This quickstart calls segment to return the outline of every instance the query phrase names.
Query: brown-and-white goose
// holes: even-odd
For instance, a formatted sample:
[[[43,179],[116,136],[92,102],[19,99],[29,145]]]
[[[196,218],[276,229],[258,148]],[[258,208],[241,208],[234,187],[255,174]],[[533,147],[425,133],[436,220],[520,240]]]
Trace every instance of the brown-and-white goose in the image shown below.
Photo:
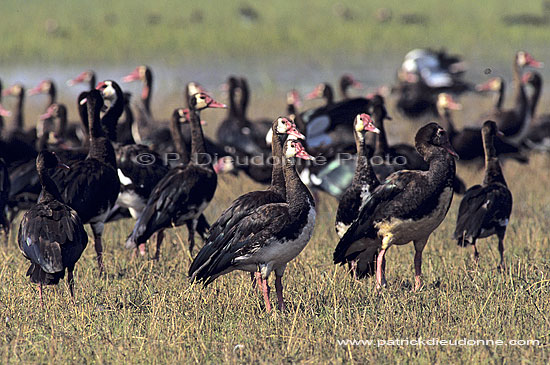
[[[287,263],[293,259],[302,251],[309,241],[313,232],[316,216],[314,199],[308,189],[301,181],[296,171],[296,158],[308,159],[312,158],[305,150],[301,144],[292,138],[288,138],[284,146],[284,157],[282,161],[285,177],[286,199],[285,203],[276,203],[266,204],[250,211],[238,221],[228,223],[222,233],[210,239],[218,249],[204,262],[194,264],[195,270],[190,273],[192,278],[202,282],[207,285],[220,276],[236,270],[240,270],[255,273],[259,285],[262,289],[266,311],[272,310],[269,298],[268,278],[271,272],[275,271],[276,278],[275,285],[277,293],[279,309],[284,310],[282,279]]]
[[[341,239],[353,222],[357,219],[362,208],[374,190],[380,183],[369,160],[370,157],[365,144],[365,136],[366,132],[379,133],[372,120],[368,114],[359,114],[354,121],[354,129],[357,149],[356,166],[355,173],[351,184],[345,191],[340,200],[337,211],[335,224],[336,232]],[[364,276],[364,272],[368,270],[375,270],[371,262],[357,269],[357,260],[353,260],[350,265],[355,278]]]
[[[341,265],[361,255],[373,265],[376,257],[376,270],[377,288],[386,285],[385,274],[385,253],[393,245],[403,245],[413,241],[415,248],[415,291],[421,288],[421,273],[422,253],[430,235],[438,227],[445,217],[452,201],[455,172],[455,162],[453,157],[457,156],[452,148],[445,130],[435,123],[430,123],[418,130],[415,139],[416,148],[429,165],[429,171],[403,170],[392,174],[370,195],[358,217],[340,240],[334,252],[334,262]]]

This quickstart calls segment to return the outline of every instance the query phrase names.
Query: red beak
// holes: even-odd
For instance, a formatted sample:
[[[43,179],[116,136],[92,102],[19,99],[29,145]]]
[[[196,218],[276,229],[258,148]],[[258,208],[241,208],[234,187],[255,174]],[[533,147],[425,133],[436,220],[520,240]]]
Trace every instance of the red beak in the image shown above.
[[[296,145],[297,150],[296,157],[299,158],[306,160],[315,160],[315,158],[309,154],[301,144],[302,143],[297,143],[297,147]]]
[[[86,78],[88,74],[87,71],[84,71],[75,78],[67,81],[67,85],[69,86],[73,86],[79,83],[83,83]]]
[[[98,90],[99,90],[105,86],[106,86],[105,82],[100,82],[96,85],[95,89]]]
[[[41,120],[45,120],[51,117],[52,117],[53,113],[54,112],[50,109],[52,108],[48,108],[48,109],[45,113],[40,115],[39,119]]]
[[[293,127],[288,130],[287,129],[287,134],[290,135],[294,136],[299,139],[305,140],[306,138],[303,134],[298,131],[295,127]]]
[[[11,87],[7,89],[4,89],[2,92],[2,96],[6,96],[11,95]]]
[[[123,77],[122,81],[125,83],[132,82],[140,79],[139,67],[136,68],[136,69],[129,74]]]
[[[0,116],[5,117],[7,117],[11,116],[11,112],[8,110],[6,110],[0,103]]]
[[[315,89],[308,94],[306,96],[306,100],[310,100],[319,98],[320,96],[320,88],[318,85]]]
[[[216,101],[213,99],[212,98],[209,104],[208,102],[208,108],[227,108],[227,105],[224,104]]]
[[[40,94],[42,91],[42,86],[43,82],[42,81],[39,85],[29,90],[28,91],[28,95],[31,95],[29,96]]]

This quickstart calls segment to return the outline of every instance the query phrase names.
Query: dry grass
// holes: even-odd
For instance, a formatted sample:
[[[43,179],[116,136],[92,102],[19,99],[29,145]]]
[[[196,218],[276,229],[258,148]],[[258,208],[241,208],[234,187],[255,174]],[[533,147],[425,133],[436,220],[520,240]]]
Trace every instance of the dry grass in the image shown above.
[[[181,228],[168,231],[160,262],[137,259],[133,261],[122,245],[132,226],[132,221],[117,222],[106,226],[104,238],[107,275],[98,280],[94,249],[89,246],[76,268],[76,304],[72,304],[65,284],[45,290],[45,310],[37,302],[37,290],[25,276],[27,263],[18,250],[15,241],[17,226],[13,228],[8,244],[0,246],[0,356],[1,362],[78,363],[116,363],[233,362],[237,363],[328,362],[360,362],[364,361],[446,363],[455,361],[493,363],[548,363],[550,297],[548,220],[550,201],[547,191],[550,181],[548,156],[536,155],[528,166],[507,162],[504,170],[514,197],[514,210],[505,243],[507,270],[503,273],[497,272],[498,254],[496,238],[480,241],[481,260],[477,269],[472,263],[470,251],[459,247],[451,239],[460,197],[456,197],[447,218],[431,238],[424,254],[425,289],[417,293],[411,291],[413,279],[413,250],[411,245],[392,248],[388,254],[388,288],[377,294],[372,279],[354,282],[343,268],[332,265],[332,252],[337,242],[333,224],[337,202],[329,196],[321,195],[318,218],[313,238],[302,254],[288,266],[284,281],[288,312],[265,314],[261,298],[251,286],[247,274],[233,273],[219,279],[207,288],[191,285],[185,275],[191,261],[183,244],[187,233]],[[416,338],[451,340],[463,339],[540,340],[541,346],[342,346],[336,341],[346,339],[383,340]],[[212,222],[237,195],[261,187],[244,177],[222,176],[213,202],[205,213]],[[394,120],[387,128],[395,140],[410,140],[417,126],[401,120],[393,110]],[[259,98],[254,105],[253,115],[276,115],[281,104]],[[459,167],[459,173],[469,186],[482,180],[482,172],[470,167]],[[480,113],[471,110],[456,116],[465,119]]]

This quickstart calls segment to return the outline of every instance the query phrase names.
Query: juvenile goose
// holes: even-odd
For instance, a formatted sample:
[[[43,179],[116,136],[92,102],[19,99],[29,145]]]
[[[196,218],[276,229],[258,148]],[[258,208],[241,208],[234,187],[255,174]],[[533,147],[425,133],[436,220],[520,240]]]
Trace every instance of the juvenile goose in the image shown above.
[[[453,157],[457,156],[450,144],[446,131],[434,122],[419,129],[415,138],[416,149],[429,165],[429,170],[425,171],[402,170],[390,175],[383,184],[376,188],[367,200],[358,217],[340,240],[334,252],[334,262],[341,265],[360,256],[373,264],[376,257],[376,270],[377,288],[386,285],[385,274],[385,252],[393,245],[402,245],[413,241],[415,248],[415,291],[421,288],[421,273],[422,253],[430,235],[442,222],[450,206],[453,195],[453,185],[456,167]]]
[[[275,271],[276,278],[275,283],[279,309],[284,310],[282,278],[287,264],[299,254],[310,240],[314,228],[316,212],[313,198],[307,187],[302,183],[296,171],[295,162],[296,158],[308,159],[312,158],[296,139],[288,138],[283,149],[284,157],[282,162],[285,176],[286,199],[285,203],[272,203],[263,205],[252,210],[239,220],[227,225],[221,234],[209,237],[214,246],[221,247],[203,262],[192,264],[193,270],[190,274],[191,278],[203,282],[206,286],[220,276],[236,270],[241,270],[254,273],[257,279],[258,285],[262,290],[267,313],[272,309],[269,299],[268,278],[271,272]],[[198,257],[205,258],[200,253]]]
[[[482,185],[475,185],[468,190],[460,204],[454,236],[459,246],[465,247],[471,243],[474,250],[474,259],[477,264],[479,257],[476,245],[477,239],[489,237],[496,234],[499,240],[500,263],[498,267],[500,271],[504,269],[504,247],[503,243],[512,208],[512,194],[508,188],[503,174],[500,165],[493,142],[495,135],[499,133],[496,123],[492,121],[486,121],[482,129],[483,143],[485,151],[485,175]]]
[[[361,209],[374,190],[380,183],[369,160],[369,157],[365,143],[365,135],[367,131],[375,133],[381,132],[374,125],[373,121],[368,114],[359,114],[354,121],[354,128],[357,150],[356,167],[354,176],[351,184],[345,191],[341,198],[337,211],[335,224],[336,232],[341,239],[350,226],[357,218]],[[365,267],[361,267],[357,270],[357,259],[350,264],[354,277],[361,276],[368,269]]]
[[[67,165],[61,164],[56,155],[47,151],[41,151],[37,158],[36,165],[42,187],[42,191],[36,205],[26,212],[20,224],[18,236],[19,247],[22,253],[31,263],[27,273],[33,283],[38,283],[40,302],[43,306],[42,285],[55,285],[63,278],[67,269],[67,279],[71,296],[74,298],[74,290],[73,273],[74,267],[87,245],[88,239],[83,224],[76,211],[64,204],[60,193],[48,170],[56,167],[68,169]]]
[[[225,105],[217,102],[204,93],[199,93],[192,96],[190,100],[191,127],[192,131],[191,148],[192,157],[188,164],[178,166],[170,170],[158,183],[153,190],[141,215],[136,223],[132,232],[125,243],[127,248],[139,248],[140,254],[145,255],[145,243],[155,232],[164,230],[169,227],[186,224],[189,231],[189,251],[192,252],[194,245],[194,234],[201,215],[214,196],[217,185],[217,177],[205,148],[204,139],[200,121],[200,111],[209,108],[225,108]],[[155,260],[159,258],[162,239],[162,233],[160,233],[156,248]],[[184,153],[185,147],[179,152]]]

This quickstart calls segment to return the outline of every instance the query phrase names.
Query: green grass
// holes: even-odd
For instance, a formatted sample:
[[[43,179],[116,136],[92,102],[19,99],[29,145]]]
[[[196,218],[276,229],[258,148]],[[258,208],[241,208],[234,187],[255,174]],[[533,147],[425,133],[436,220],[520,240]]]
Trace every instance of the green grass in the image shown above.
[[[481,257],[479,268],[473,265],[471,251],[457,246],[451,238],[460,197],[456,196],[447,218],[431,237],[424,254],[424,289],[417,293],[411,291],[413,283],[413,245],[392,248],[388,254],[388,288],[377,295],[373,278],[354,283],[344,268],[332,265],[332,253],[338,241],[332,225],[337,204],[332,197],[321,195],[315,232],[310,244],[288,267],[283,280],[288,311],[265,314],[261,296],[251,287],[248,274],[236,272],[220,278],[207,288],[191,285],[186,276],[190,261],[184,242],[187,234],[183,228],[168,230],[160,261],[132,260],[123,243],[133,224],[130,220],[107,225],[104,236],[107,276],[98,280],[93,245],[88,247],[75,269],[76,305],[72,304],[65,284],[45,289],[45,310],[39,307],[36,288],[25,276],[27,263],[18,250],[15,241],[17,226],[13,227],[9,242],[0,248],[0,362],[5,363],[19,362],[58,363],[163,363],[188,362],[281,363],[285,362],[330,363],[377,361],[382,362],[454,363],[458,361],[474,363],[544,363],[550,360],[548,349],[550,329],[550,247],[548,227],[550,199],[548,195],[550,157],[536,154],[528,166],[508,162],[503,169],[514,196],[514,209],[505,242],[507,269],[504,273],[497,272],[498,254],[496,237],[479,242]],[[467,339],[518,340],[540,340],[541,346],[340,346],[337,341],[347,339],[367,340],[418,339],[451,340]],[[234,198],[243,193],[261,187],[244,177],[222,176],[213,202],[205,211],[212,222]],[[395,119],[386,126],[393,138],[410,142],[416,126],[399,120],[395,110],[389,109]],[[280,104],[258,96],[252,114],[275,115]],[[469,186],[482,180],[482,171],[460,166],[459,173]],[[480,113],[480,108],[467,108],[455,116],[458,121]],[[214,118],[213,113],[205,113],[205,119]],[[464,99],[464,105],[471,105],[472,99]]]
[[[464,1],[446,1],[432,0],[403,2],[399,0],[343,1],[336,3],[327,0],[281,1],[266,3],[218,1],[171,1],[163,0],[152,3],[146,0],[98,1],[47,0],[37,1],[4,0],[0,6],[3,19],[0,23],[0,33],[4,35],[0,47],[0,61],[5,64],[38,63],[106,64],[158,60],[177,65],[207,61],[223,63],[230,59],[241,61],[252,57],[266,60],[279,59],[298,59],[320,64],[335,63],[351,59],[356,63],[363,63],[374,55],[402,54],[412,48],[426,46],[439,47],[443,46],[472,58],[508,60],[513,52],[519,48],[534,49],[543,53],[540,57],[550,56],[549,51],[539,46],[547,42],[548,27],[507,26],[501,21],[502,15],[524,13],[541,14],[542,6],[540,1],[521,2],[510,0]],[[259,14],[258,22],[245,21],[238,13],[238,7],[251,3]],[[423,15],[427,20],[425,25],[404,24],[401,17],[408,14]],[[392,11],[392,19],[384,23],[377,20],[376,14],[381,7]],[[353,18],[347,21],[340,13],[339,8],[347,9]]]

